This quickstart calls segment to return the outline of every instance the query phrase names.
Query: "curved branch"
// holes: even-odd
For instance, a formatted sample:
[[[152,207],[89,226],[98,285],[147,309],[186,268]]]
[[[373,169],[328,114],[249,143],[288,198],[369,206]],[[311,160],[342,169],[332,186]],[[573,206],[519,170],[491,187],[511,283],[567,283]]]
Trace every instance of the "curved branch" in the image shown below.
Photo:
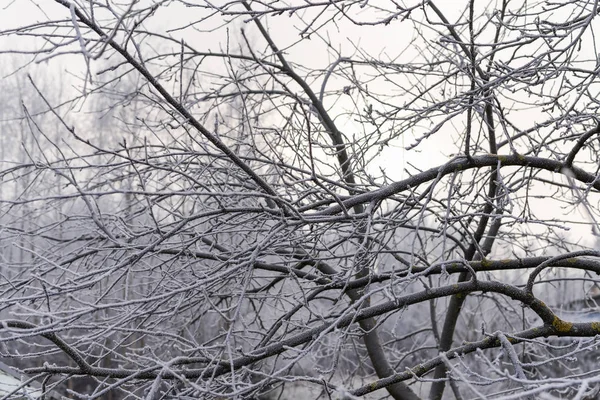
[[[342,172],[343,180],[351,187],[357,183],[354,174],[350,168],[350,160],[342,134],[337,127],[325,109],[322,103],[307,83],[298,75],[287,61],[280,50],[274,42],[269,34],[257,17],[253,17],[254,22],[276,57],[278,58],[282,65],[282,70],[300,86],[309,98],[312,103],[331,138],[336,149],[336,153]],[[250,13],[252,9],[246,1],[241,2]]]
[[[503,166],[521,166],[535,168],[557,173],[561,173],[563,166],[562,162],[544,158],[517,154],[507,155],[498,155],[488,154],[486,155],[456,158],[441,166],[432,168],[421,173],[372,191],[353,196],[341,202],[345,209],[358,205],[382,200],[419,185],[458,171],[494,166],[499,163]],[[600,191],[600,182],[595,180],[595,176],[578,167],[572,167],[573,176],[576,180],[586,183],[592,183],[594,188]],[[337,214],[344,210],[337,204],[312,214],[306,214],[307,218]]]
[[[90,373],[93,369],[79,353],[79,352],[64,341],[53,332],[48,332],[40,331],[38,334],[52,342],[61,350],[71,358],[77,365],[81,373]],[[38,326],[32,323],[26,321],[12,320],[2,320],[0,323],[0,329],[13,328],[33,330],[38,329]]]
[[[596,127],[584,133],[578,140],[575,145],[571,150],[568,155],[564,163],[564,168],[571,168],[573,164],[575,158],[577,154],[583,147],[586,141],[591,137],[599,133],[600,133],[600,121]]]
[[[184,365],[209,362],[215,366],[203,369],[186,369],[174,372],[162,372],[162,366],[150,367],[143,370],[117,369],[94,367],[88,367],[85,372],[80,368],[47,366],[27,369],[27,373],[38,373],[42,372],[70,374],[80,374],[84,372],[88,375],[99,377],[126,378],[135,375],[137,379],[153,379],[160,374],[165,379],[172,379],[179,375],[189,378],[213,378],[229,373],[234,369],[238,369],[286,351],[291,347],[296,347],[320,338],[332,331],[345,328],[357,322],[370,319],[415,304],[438,298],[450,296],[460,293],[465,294],[479,291],[499,293],[524,304],[533,310],[550,330],[543,330],[539,332],[560,336],[593,336],[600,331],[600,322],[580,323],[572,323],[564,321],[557,317],[545,303],[530,295],[524,290],[500,282],[490,281],[469,281],[442,287],[434,288],[400,297],[394,300],[361,309],[355,313],[343,316],[332,323],[324,323],[284,340],[255,350],[248,354],[229,361],[216,361],[205,358],[182,358],[171,365]],[[395,378],[387,378],[393,380],[388,385],[396,383]]]
[[[600,252],[592,250],[584,250],[580,251],[572,252],[555,256],[545,261],[535,268],[529,276],[526,286],[526,291],[529,295],[533,296],[533,286],[536,278],[544,269],[549,267],[556,261],[568,259],[575,257],[585,256],[589,256],[600,257]]]

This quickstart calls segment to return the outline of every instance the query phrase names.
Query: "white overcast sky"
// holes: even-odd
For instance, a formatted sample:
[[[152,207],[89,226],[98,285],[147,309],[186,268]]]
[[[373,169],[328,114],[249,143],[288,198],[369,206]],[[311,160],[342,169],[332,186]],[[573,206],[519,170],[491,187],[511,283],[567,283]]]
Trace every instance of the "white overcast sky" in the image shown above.
[[[405,58],[417,52],[410,42],[413,36],[413,28],[411,24],[396,23],[385,26],[367,26],[357,27],[345,22],[338,25],[336,30],[332,26],[328,31],[342,56],[351,56],[356,47],[367,50],[370,55],[377,56],[384,54],[390,57],[396,57],[400,51]],[[408,160],[422,169],[442,164],[454,150],[452,131],[444,135],[439,134],[426,146],[427,154],[408,153],[401,148],[411,143],[409,137],[387,149],[385,155],[374,166],[383,168],[395,179],[404,178],[403,167]],[[0,29],[5,30],[54,18],[59,19],[69,18],[69,10],[49,0],[0,0]],[[320,39],[304,40],[289,50],[291,58],[302,59],[304,65],[310,65],[316,68],[326,68],[333,60],[330,52]],[[223,29],[212,32],[209,31],[218,25],[210,26],[206,24],[204,32],[195,32],[189,29],[184,32],[174,32],[169,34],[178,39],[182,37],[196,48],[202,50],[216,50],[225,46],[225,34]],[[64,74],[65,69],[81,74],[84,64],[81,56],[74,55],[34,67],[44,71],[43,76],[54,81],[57,74],[63,74],[61,82],[65,87],[64,94],[67,95],[70,84],[68,75]],[[166,31],[176,20],[178,25],[183,25],[186,19],[191,18],[188,9],[178,3],[160,10],[149,28]],[[274,37],[281,49],[297,41],[297,28],[285,18],[269,19],[268,26],[271,32],[277,32]],[[438,0],[438,4],[444,11],[450,21],[457,19],[464,10],[465,1],[446,1]],[[33,49],[33,44],[30,39],[7,43],[5,37],[0,37],[0,49],[8,48],[24,50]],[[7,55],[0,54],[0,77],[4,77],[14,69],[14,64]],[[573,225],[572,238],[580,237],[591,243],[596,240],[589,235],[589,228],[583,228]],[[553,208],[547,208],[543,202],[538,202],[539,213],[550,217],[561,211]],[[350,121],[341,122],[341,127],[346,133],[356,128]],[[535,116],[532,112],[523,121],[524,125],[528,125]],[[249,25],[238,24],[238,28],[242,27],[251,32]],[[578,219],[586,219],[581,209]],[[475,2],[484,7],[488,2]]]

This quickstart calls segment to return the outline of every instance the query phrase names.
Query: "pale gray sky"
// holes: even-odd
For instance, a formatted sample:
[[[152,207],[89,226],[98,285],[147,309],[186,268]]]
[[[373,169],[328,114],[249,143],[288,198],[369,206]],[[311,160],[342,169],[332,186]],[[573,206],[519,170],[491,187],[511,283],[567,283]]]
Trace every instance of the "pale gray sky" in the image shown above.
[[[333,45],[333,49],[327,47],[326,42],[316,37],[298,43],[298,29],[290,18],[282,17],[268,19],[268,26],[281,50],[285,48],[290,60],[301,60],[303,65],[316,69],[327,69],[334,60],[336,51],[343,57],[350,57],[362,51],[378,58],[393,60],[398,63],[411,61],[427,48],[427,43],[415,42],[415,27],[412,23],[395,21],[387,26],[356,26],[347,21],[332,25],[323,33]],[[401,179],[406,176],[404,169],[409,162],[423,170],[443,163],[456,152],[456,133],[465,129],[463,125],[455,123],[426,141],[420,152],[406,151],[405,147],[414,143],[414,138],[406,135],[391,144],[371,166],[376,169],[383,168],[392,179]],[[217,50],[226,48],[226,31],[218,28],[217,18],[201,25],[201,29],[188,28],[182,31],[167,32],[168,27],[179,26],[198,18],[198,10],[192,10],[178,3],[166,7],[162,7],[147,24],[147,28],[162,31],[178,40],[182,38],[199,50]],[[18,0],[4,1],[0,15],[0,25],[6,30],[51,19],[70,18],[69,10],[51,1]],[[69,92],[71,84],[69,75],[64,73],[65,68],[77,75],[83,73],[85,64],[82,55],[70,55],[36,66],[53,83],[59,81],[52,76],[60,73],[65,97]],[[353,106],[351,99],[340,98],[334,107],[325,100],[325,106],[330,107],[339,127],[350,137],[353,132],[360,133],[362,127],[353,120],[344,116],[346,110]],[[543,116],[539,109],[533,107],[518,114],[513,114],[513,122],[526,128]],[[456,20],[464,10],[466,1],[438,1],[450,22]],[[31,50],[41,43],[41,38],[35,45],[30,38],[8,42],[4,36],[0,48],[7,49]],[[547,202],[532,199],[532,204],[541,216],[551,217],[565,211],[552,207],[547,207]],[[594,243],[595,238],[589,236],[589,228],[572,224],[572,235]],[[0,55],[0,76],[5,76],[15,68],[8,55]],[[244,28],[250,37],[261,41],[252,24],[237,23],[236,29]],[[375,91],[397,90],[379,82],[370,87]],[[373,20],[377,15],[369,15],[366,10],[361,17],[363,21]],[[239,32],[232,29],[229,33],[232,42],[239,38]],[[76,124],[77,115],[73,114],[66,117]],[[488,2],[475,2],[479,7],[488,7]],[[580,211],[577,219],[588,218]],[[328,84],[335,87],[336,83],[333,78]],[[316,82],[314,87],[320,87],[320,82]],[[581,51],[591,51],[584,47]]]

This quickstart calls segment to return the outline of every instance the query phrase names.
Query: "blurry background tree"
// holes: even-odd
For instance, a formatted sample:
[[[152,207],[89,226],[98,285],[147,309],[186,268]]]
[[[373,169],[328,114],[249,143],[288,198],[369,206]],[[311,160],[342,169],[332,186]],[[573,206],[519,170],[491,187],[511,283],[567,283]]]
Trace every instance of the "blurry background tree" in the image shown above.
[[[10,3],[2,10],[0,144],[0,340],[2,357],[29,377],[75,398],[97,399],[350,398],[438,399],[595,398],[600,387],[597,350],[600,316],[585,311],[597,307],[594,296],[600,268],[596,243],[600,188],[598,3],[591,1],[353,1],[229,2],[36,0]]]

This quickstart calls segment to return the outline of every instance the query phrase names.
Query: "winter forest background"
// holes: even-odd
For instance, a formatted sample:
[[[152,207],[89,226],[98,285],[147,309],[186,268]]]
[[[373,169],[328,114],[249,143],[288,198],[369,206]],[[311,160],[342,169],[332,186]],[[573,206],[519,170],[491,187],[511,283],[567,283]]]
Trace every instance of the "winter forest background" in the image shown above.
[[[0,18],[0,357],[23,374],[23,387],[35,383],[46,393],[84,399],[443,399],[595,399],[600,391],[598,287],[600,218],[600,74],[598,1],[441,1],[342,0],[304,1],[19,0],[2,2]],[[23,398],[19,388],[2,398]]]

